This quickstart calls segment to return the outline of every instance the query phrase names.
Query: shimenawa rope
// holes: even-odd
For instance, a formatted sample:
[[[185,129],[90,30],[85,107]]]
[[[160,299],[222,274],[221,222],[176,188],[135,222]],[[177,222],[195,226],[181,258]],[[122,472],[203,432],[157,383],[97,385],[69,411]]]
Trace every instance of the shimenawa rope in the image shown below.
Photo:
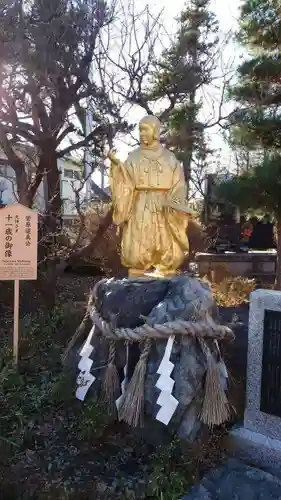
[[[229,327],[217,324],[207,313],[203,319],[196,321],[196,315],[192,316],[193,321],[186,321],[181,319],[161,324],[150,325],[146,323],[136,328],[117,328],[114,319],[108,323],[99,314],[94,304],[96,297],[95,288],[89,299],[86,313],[81,323],[70,342],[64,354],[63,359],[65,361],[71,349],[75,344],[85,329],[87,322],[90,316],[96,328],[94,335],[101,334],[109,340],[109,346],[108,365],[104,377],[102,386],[104,396],[111,408],[120,393],[119,375],[115,363],[115,357],[116,353],[115,342],[121,339],[128,342],[139,342],[145,344],[129,384],[118,409],[119,419],[126,421],[129,425],[136,426],[143,423],[144,405],[144,387],[147,362],[150,351],[152,340],[165,339],[172,335],[186,335],[197,339],[207,359],[207,366],[205,386],[205,394],[200,419],[209,426],[218,425],[229,419],[229,408],[227,398],[221,386],[217,363],[205,342],[207,339],[228,341],[233,340],[234,336],[232,331]]]

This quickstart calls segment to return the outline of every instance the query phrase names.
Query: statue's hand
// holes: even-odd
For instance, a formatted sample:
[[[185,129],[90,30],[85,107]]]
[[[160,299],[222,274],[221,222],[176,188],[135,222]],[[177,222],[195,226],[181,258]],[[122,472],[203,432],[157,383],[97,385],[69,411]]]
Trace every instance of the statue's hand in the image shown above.
[[[113,149],[109,151],[108,155],[107,155],[111,162],[116,165],[120,165],[121,162],[120,161],[116,155],[116,150]]]

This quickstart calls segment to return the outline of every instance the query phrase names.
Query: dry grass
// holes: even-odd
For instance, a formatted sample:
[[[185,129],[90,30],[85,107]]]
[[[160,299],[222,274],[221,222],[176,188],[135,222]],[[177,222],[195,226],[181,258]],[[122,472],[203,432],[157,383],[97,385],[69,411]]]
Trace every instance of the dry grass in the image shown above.
[[[112,271],[113,274],[119,271],[121,267],[120,252],[120,243],[121,239],[119,234],[115,225],[111,224],[99,242],[93,253],[90,257],[94,262],[101,262],[104,268]],[[82,244],[85,245],[95,236],[99,227],[101,221],[105,216],[109,209],[109,204],[101,203],[95,203],[90,206],[86,212],[85,217],[85,230],[82,236]]]
[[[208,282],[212,290],[215,299],[218,306],[227,307],[233,307],[241,305],[249,302],[249,297],[250,293],[254,291],[256,287],[256,283],[254,279],[250,279],[241,277],[232,277],[230,278],[226,278],[219,283],[212,283],[206,278],[202,279],[207,282]]]

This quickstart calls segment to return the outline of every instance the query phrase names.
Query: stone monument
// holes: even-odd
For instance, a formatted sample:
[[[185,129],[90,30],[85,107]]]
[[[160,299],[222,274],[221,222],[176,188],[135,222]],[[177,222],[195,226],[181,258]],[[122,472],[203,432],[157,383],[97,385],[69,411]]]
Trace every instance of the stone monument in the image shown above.
[[[254,464],[264,468],[271,467],[280,469],[281,463],[281,342],[281,292],[270,290],[258,290],[251,293],[250,306],[248,344],[247,381],[246,408],[244,415],[244,426],[233,429],[230,434],[230,444],[233,451],[236,455],[249,460]]]
[[[92,324],[90,333],[80,330],[70,344],[65,357],[65,363],[74,356],[77,370],[76,397],[81,400],[100,397],[107,402],[109,410],[121,420],[135,427],[155,419],[187,439],[194,439],[202,423],[212,426],[221,424],[230,418],[230,409],[226,394],[227,371],[220,353],[219,341],[232,339],[233,333],[228,327],[220,325],[216,305],[209,287],[201,281],[177,272],[188,251],[188,221],[190,214],[186,199],[186,186],[182,169],[174,154],[160,145],[160,121],[154,116],[147,116],[139,122],[140,146],[130,153],[126,162],[122,163],[113,151],[108,154],[111,161],[110,180],[114,213],[113,220],[122,232],[121,256],[123,265],[129,269],[129,278],[118,280],[113,278],[98,282],[91,292],[84,325],[90,317]]]

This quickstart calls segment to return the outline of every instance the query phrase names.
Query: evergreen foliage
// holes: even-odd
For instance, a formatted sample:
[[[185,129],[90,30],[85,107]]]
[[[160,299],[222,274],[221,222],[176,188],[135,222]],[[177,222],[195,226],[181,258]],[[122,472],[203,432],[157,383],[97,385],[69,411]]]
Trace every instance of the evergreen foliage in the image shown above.
[[[178,28],[175,39],[171,44],[169,48],[164,51],[157,63],[157,70],[154,74],[150,96],[151,100],[156,100],[164,98],[168,99],[169,105],[161,117],[167,132],[168,143],[183,164],[186,181],[189,185],[191,174],[192,163],[195,157],[203,155],[203,160],[210,151],[206,149],[205,133],[205,124],[200,121],[199,114],[203,104],[201,91],[204,85],[208,85],[212,82],[214,69],[217,61],[217,55],[219,51],[218,22],[215,16],[210,10],[210,0],[191,0],[178,17]]]
[[[221,185],[217,191],[218,195],[243,209],[263,209],[274,214],[277,222],[278,248],[277,287],[281,288],[281,119],[281,50],[280,46],[281,34],[281,3],[277,0],[246,0],[242,5],[237,38],[249,52],[250,57],[238,67],[238,82],[229,90],[229,96],[239,104],[239,110],[232,115],[229,125],[232,145],[261,153],[259,161],[243,172],[237,177]]]

